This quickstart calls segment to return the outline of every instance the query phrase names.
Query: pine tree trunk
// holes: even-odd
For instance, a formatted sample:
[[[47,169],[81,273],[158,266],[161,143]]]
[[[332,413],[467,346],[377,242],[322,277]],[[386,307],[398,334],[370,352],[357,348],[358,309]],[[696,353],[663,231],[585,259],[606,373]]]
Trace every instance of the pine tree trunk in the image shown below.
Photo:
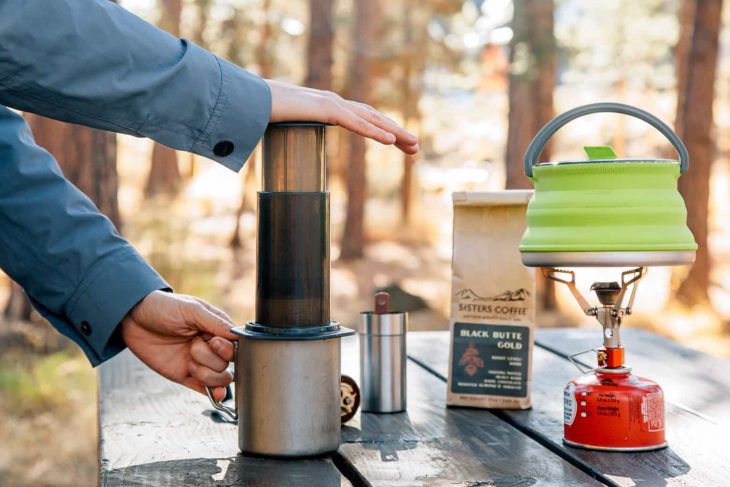
[[[553,92],[555,84],[555,42],[553,24],[554,7],[553,0],[525,0],[514,3],[513,36],[510,48],[509,102],[508,135],[505,159],[507,188],[531,188],[532,186],[523,171],[523,157],[528,145],[539,129],[553,117]],[[550,143],[543,151],[542,160],[550,160]]]
[[[192,31],[192,38],[193,42],[205,48],[208,47],[205,37],[205,33],[207,28],[210,15],[210,10],[213,0],[192,0],[196,8],[195,22]]]
[[[119,184],[116,163],[116,134],[112,133],[57,121],[33,114],[24,114],[38,144],[49,151],[57,160],[66,178],[89,197],[96,205],[113,223],[120,231],[122,226],[117,197]]]
[[[379,0],[355,0],[355,23],[352,39],[352,51],[348,73],[347,98],[365,103],[370,103],[375,55],[377,51]],[[364,224],[365,202],[367,193],[366,170],[366,143],[363,137],[353,134],[348,134],[349,159],[346,171],[346,179],[348,196],[345,228],[342,240],[340,258],[345,260],[360,258],[364,252]]]
[[[30,321],[32,313],[32,307],[29,300],[22,287],[15,282],[11,281],[10,293],[3,313],[4,318],[9,321]]]
[[[175,195],[179,190],[181,183],[181,175],[179,169],[177,151],[154,142],[150,170],[144,191],[145,197],[150,198],[161,194],[168,195]],[[158,23],[159,27],[177,37],[180,35],[180,24],[182,12],[182,0],[160,0],[159,5],[161,13],[161,17]]]
[[[678,53],[685,52],[682,66],[678,66],[678,102],[675,129],[687,147],[690,158],[690,170],[679,179],[679,189],[684,198],[688,213],[688,224],[699,246],[695,263],[677,290],[677,297],[687,305],[708,304],[709,298],[711,259],[708,246],[709,197],[711,169],[716,150],[712,136],[714,87],[717,63],[719,37],[721,26],[722,0],[696,0],[694,15],[684,11],[685,29],[690,25],[687,17],[691,16],[691,35],[684,29],[682,37],[689,40],[689,48],[678,45]]]
[[[177,153],[175,150],[155,142],[153,146],[150,169],[144,191],[145,197],[150,198],[160,195],[174,195],[178,192],[181,181],[181,177],[178,164]]]
[[[408,129],[420,122],[420,114],[418,105],[422,92],[422,81],[427,53],[423,45],[428,42],[427,29],[429,18],[423,12],[417,13],[413,12],[409,3],[405,1],[402,6],[402,26],[404,53],[402,64],[403,74],[401,81],[402,113],[404,127]],[[404,225],[410,225],[413,194],[413,166],[417,160],[411,155],[403,153],[403,175],[401,183],[401,217]]]
[[[333,19],[334,13],[334,0],[309,0],[309,35],[307,49],[307,70],[305,85],[309,87],[324,90],[332,90],[332,84],[333,47],[334,33]]]
[[[242,247],[242,242],[240,236],[240,226],[241,218],[246,211],[256,212],[256,196],[258,187],[257,168],[257,153],[260,149],[256,148],[252,153],[243,169],[244,173],[242,179],[242,191],[241,202],[237,210],[234,232],[229,244],[234,249]]]
[[[50,152],[57,160],[65,176],[69,180],[90,198],[103,213],[120,229],[121,223],[117,198],[118,186],[118,178],[116,166],[116,134],[60,122],[33,114],[26,114],[25,116],[38,144]],[[31,315],[31,306],[21,287],[15,284],[11,288],[11,293],[4,311],[5,318],[16,320],[29,320]]]

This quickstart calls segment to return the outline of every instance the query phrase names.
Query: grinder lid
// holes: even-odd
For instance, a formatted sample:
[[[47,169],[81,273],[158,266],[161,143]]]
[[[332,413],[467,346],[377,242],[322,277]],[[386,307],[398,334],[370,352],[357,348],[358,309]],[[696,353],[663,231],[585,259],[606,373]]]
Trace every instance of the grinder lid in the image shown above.
[[[390,297],[388,293],[384,292],[377,292],[374,297],[374,309],[371,311],[365,311],[360,313],[360,317],[358,331],[361,335],[386,336],[392,336],[403,335],[407,332],[408,324],[408,312],[394,311],[390,309]]]

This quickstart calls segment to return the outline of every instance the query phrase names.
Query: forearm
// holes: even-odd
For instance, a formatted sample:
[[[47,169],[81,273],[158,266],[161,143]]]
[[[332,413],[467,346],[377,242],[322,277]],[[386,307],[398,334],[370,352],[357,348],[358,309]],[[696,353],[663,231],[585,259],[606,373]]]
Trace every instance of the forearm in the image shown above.
[[[61,332],[79,344],[93,363],[97,364],[122,349],[124,345],[115,331],[125,314],[146,295],[155,290],[169,287],[164,281],[125,240],[118,235],[110,221],[99,213],[91,201],[66,180],[50,154],[34,144],[30,132],[22,117],[0,106],[0,267],[23,287],[36,308]]]
[[[178,39],[140,19],[108,0],[0,0],[0,104],[61,120],[107,130],[151,138],[165,145],[211,158],[234,170],[240,168],[263,134],[271,112],[270,92],[264,81],[187,41]],[[224,150],[227,140],[234,147],[229,154]]]

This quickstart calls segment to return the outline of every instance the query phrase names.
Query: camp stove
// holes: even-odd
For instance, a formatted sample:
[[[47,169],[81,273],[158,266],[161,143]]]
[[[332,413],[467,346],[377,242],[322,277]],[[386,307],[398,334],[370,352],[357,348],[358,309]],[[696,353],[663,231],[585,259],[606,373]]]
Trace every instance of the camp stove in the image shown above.
[[[527,266],[541,268],[545,278],[567,285],[586,315],[595,317],[603,328],[603,346],[571,355],[570,360],[585,374],[569,382],[564,391],[564,442],[569,445],[602,450],[637,451],[657,449],[665,446],[664,402],[662,389],[655,382],[634,375],[625,363],[620,328],[625,317],[631,314],[638,282],[645,276],[647,266],[687,265],[694,261],[697,245],[686,224],[687,214],[685,204],[677,188],[677,179],[688,169],[689,157],[684,144],[668,126],[656,117],[638,108],[616,103],[597,103],[576,108],[558,116],[543,127],[529,145],[524,158],[525,173],[533,182],[535,191],[527,210],[528,227],[520,243],[522,262]],[[538,162],[541,151],[555,132],[569,122],[583,116],[600,112],[610,112],[633,116],[651,125],[669,140],[679,156],[678,160],[650,158],[620,160],[609,146],[585,146],[588,160],[563,162]],[[594,306],[578,291],[574,272],[565,267],[631,268],[621,273],[620,282],[596,282],[590,287],[600,304]],[[585,367],[576,357],[589,353],[594,354],[597,367]]]
[[[664,401],[662,388],[653,381],[634,375],[624,361],[625,355],[620,336],[620,329],[623,319],[631,313],[638,283],[646,274],[646,267],[641,267],[621,272],[621,282],[594,282],[591,287],[601,305],[591,305],[576,287],[575,272],[553,268],[543,268],[542,273],[546,278],[566,285],[578,302],[585,314],[596,318],[603,328],[603,346],[579,352],[569,356],[570,361],[585,374],[569,382],[564,391],[564,442],[569,445],[602,450],[631,451],[652,450],[666,446],[664,430]],[[584,365],[576,359],[583,354],[593,354],[598,366],[591,368]],[[628,303],[622,306],[628,293]]]

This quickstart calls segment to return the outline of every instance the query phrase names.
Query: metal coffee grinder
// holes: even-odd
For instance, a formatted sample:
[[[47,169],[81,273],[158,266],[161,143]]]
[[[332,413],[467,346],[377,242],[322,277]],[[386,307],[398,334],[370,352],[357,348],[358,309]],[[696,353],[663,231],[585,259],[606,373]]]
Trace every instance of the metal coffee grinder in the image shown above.
[[[340,443],[341,378],[340,369],[341,338],[355,333],[330,319],[330,269],[329,194],[326,190],[325,124],[300,122],[270,124],[263,139],[262,186],[258,196],[256,311],[255,320],[233,330],[239,337],[235,361],[235,409],[211,400],[215,407],[238,421],[239,446],[242,453],[280,457],[307,457],[335,451]],[[347,390],[356,388],[350,379]]]
[[[682,198],[677,189],[677,180],[688,168],[688,153],[680,139],[666,124],[643,110],[617,103],[598,103],[573,109],[555,118],[540,130],[527,149],[524,160],[526,174],[533,182],[535,191],[527,211],[528,227],[519,246],[524,265],[541,268],[546,277],[567,286],[586,315],[595,317],[603,329],[603,346],[572,355],[571,360],[584,374],[568,383],[564,391],[564,442],[572,446],[601,450],[626,451],[652,450],[665,447],[664,400],[662,389],[653,381],[635,375],[625,363],[620,328],[625,317],[631,314],[638,283],[645,276],[647,266],[685,265],[694,262],[697,245],[686,224],[687,212]],[[679,156],[679,160],[651,159],[618,159],[610,147],[586,147],[588,161],[536,163],[541,151],[553,134],[564,125],[577,118],[597,112],[610,112],[633,116],[653,126],[671,142]],[[590,286],[600,304],[594,306],[577,290],[575,272],[565,267],[631,267],[621,273],[620,282],[597,282]],[[598,363],[595,368],[581,367],[574,357],[593,352]]]

